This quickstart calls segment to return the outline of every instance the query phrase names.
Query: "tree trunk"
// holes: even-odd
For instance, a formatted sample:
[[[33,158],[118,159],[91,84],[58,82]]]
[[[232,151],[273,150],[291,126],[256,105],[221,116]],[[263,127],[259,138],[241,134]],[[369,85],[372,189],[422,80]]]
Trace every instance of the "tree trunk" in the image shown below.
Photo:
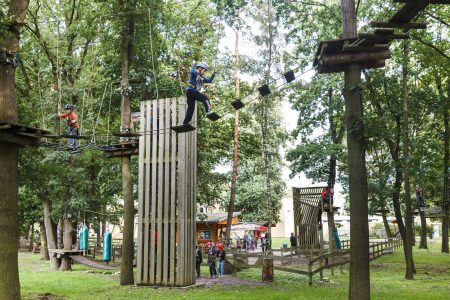
[[[34,229],[34,222],[31,223],[30,234],[30,240],[29,251],[32,252],[34,247],[35,240]]]
[[[63,237],[64,230],[63,227],[63,219],[60,218],[58,221],[57,228],[57,243],[58,249],[62,249],[64,248]]]
[[[442,91],[442,87],[439,80],[437,80],[440,97],[444,104],[443,114],[444,120],[444,182],[442,202],[443,215],[442,224],[442,238],[441,253],[449,253],[449,212],[450,208],[449,187],[449,173],[450,169],[449,162],[449,153],[450,149],[449,145],[450,135],[449,127],[450,93],[450,83],[447,81],[447,97],[445,97]]]
[[[72,221],[71,219],[67,217],[63,219],[63,225],[64,229],[63,234],[63,238],[64,250],[72,250],[73,245],[73,241],[72,237],[73,229]],[[71,258],[65,255],[64,255],[61,260],[61,265],[59,270],[62,271],[71,271]]]
[[[41,259],[44,260],[48,260],[50,259],[49,256],[47,244],[47,239],[44,222],[41,222],[40,227],[40,241],[41,245],[40,249],[40,253],[42,257]]]
[[[270,282],[274,280],[273,263],[273,259],[265,259],[264,257],[263,261],[262,274],[262,281],[265,282]]]
[[[414,237],[413,230],[413,225],[412,206],[409,175],[409,138],[408,134],[409,130],[408,123],[408,101],[409,93],[407,81],[408,77],[408,70],[409,48],[408,40],[403,41],[403,63],[402,67],[403,79],[402,85],[403,85],[403,149],[403,166],[405,201],[405,216],[406,238],[406,243],[403,244],[405,254],[406,268],[405,279],[414,280],[414,267],[412,246]]]
[[[0,190],[2,195],[0,199],[0,273],[2,277],[0,281],[0,297],[10,300],[21,299],[18,266],[18,245],[19,235],[18,212],[18,161],[19,145],[0,142]],[[18,53],[21,28],[24,23],[29,3],[29,0],[17,0],[9,2],[8,18],[0,19],[0,49],[6,49]],[[17,113],[16,98],[14,90],[15,82],[15,67],[11,64],[3,64],[0,68],[0,120],[13,123],[17,123],[18,119]]]
[[[226,232],[226,245],[231,245],[230,240],[231,227],[235,201],[236,189],[236,184],[238,172],[238,145],[239,123],[239,110],[235,110],[234,136],[234,146],[233,165],[233,169],[231,185],[230,196],[230,201],[228,209],[227,221]],[[235,35],[236,33],[235,46],[235,63],[234,68],[235,90],[235,98],[238,99],[240,98],[240,89],[239,66],[240,62],[239,49],[240,25],[240,18],[239,11],[237,8],[235,18],[236,22]]]
[[[52,219],[51,220],[51,215],[50,211],[51,207],[49,200],[44,200],[43,202],[44,218],[44,222],[47,241],[47,245],[48,249],[57,249],[57,240],[55,228],[55,225]],[[60,259],[51,255],[49,252],[51,268],[54,270],[59,270],[60,264]]]
[[[350,212],[351,216],[350,223],[351,254],[350,263],[349,299],[357,299],[359,300],[370,299],[369,243],[368,214],[368,193],[367,174],[365,162],[365,146],[363,126],[363,108],[361,86],[361,68],[359,64],[355,64],[347,67],[345,71],[345,83],[344,87],[345,109],[345,121],[347,133],[349,188]],[[357,36],[355,4],[354,0],[341,0],[343,38],[350,38]]]
[[[387,217],[385,213],[382,214],[383,223],[385,228],[386,234],[388,238],[392,238],[393,236],[393,235],[390,228],[387,218]]]
[[[134,228],[134,207],[131,172],[131,156],[125,156],[121,158],[122,182],[122,190],[124,201],[124,221],[123,236],[122,253],[121,270],[120,285],[129,285],[134,284],[133,268],[134,248],[134,238],[133,234]],[[129,84],[129,72],[132,61],[133,45],[134,34],[135,30],[134,23],[134,13],[126,13],[122,33],[121,60],[122,79],[121,83],[122,87],[121,116],[121,132],[129,132],[131,122],[130,93],[128,92]],[[136,4],[134,0],[127,1],[125,0],[118,0],[122,11],[134,12]]]
[[[427,244],[427,224],[425,214],[421,209],[419,213],[420,215],[421,226],[420,233],[420,242],[419,249],[428,249]]]

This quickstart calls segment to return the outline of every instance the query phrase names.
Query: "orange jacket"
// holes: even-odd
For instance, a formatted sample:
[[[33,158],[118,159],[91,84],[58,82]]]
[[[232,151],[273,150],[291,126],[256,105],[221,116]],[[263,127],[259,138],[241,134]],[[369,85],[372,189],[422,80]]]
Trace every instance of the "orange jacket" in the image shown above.
[[[65,118],[67,121],[67,126],[70,127],[79,128],[78,120],[76,115],[74,111],[72,111],[68,113],[58,114],[59,119],[60,118]]]

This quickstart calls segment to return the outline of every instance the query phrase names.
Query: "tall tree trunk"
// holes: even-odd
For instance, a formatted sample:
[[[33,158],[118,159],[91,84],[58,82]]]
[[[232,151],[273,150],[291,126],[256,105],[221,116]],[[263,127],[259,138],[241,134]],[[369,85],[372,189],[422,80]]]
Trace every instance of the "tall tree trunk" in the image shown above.
[[[392,233],[388,222],[386,213],[383,212],[382,214],[382,218],[386,233],[386,234],[388,238],[392,238],[393,236],[393,234]]]
[[[345,121],[347,133],[348,165],[349,180],[350,220],[350,229],[351,249],[350,266],[349,299],[357,299],[359,300],[370,299],[369,243],[368,214],[368,193],[367,174],[365,162],[365,146],[363,126],[363,109],[361,85],[361,67],[357,64],[352,64],[346,68],[345,73],[344,97],[345,99]],[[357,36],[355,4],[354,0],[341,0],[342,21],[343,35],[344,38],[352,38]]]
[[[63,237],[64,230],[63,225],[63,219],[60,218],[58,221],[57,228],[57,247],[58,249],[62,249],[64,248]]]
[[[228,241],[230,240],[231,226],[235,202],[236,188],[236,184],[238,172],[238,145],[239,123],[239,110],[235,110],[234,136],[234,146],[233,165],[233,169],[231,185],[230,196],[230,201],[228,209],[227,221],[226,232],[226,237],[227,245],[229,245]],[[235,98],[238,99],[240,98],[240,87],[239,68],[240,60],[239,49],[240,27],[240,19],[239,10],[237,8],[235,18],[236,23],[235,34],[235,63],[234,68],[235,90]]]
[[[47,241],[47,245],[48,249],[57,249],[57,237],[55,228],[55,224],[51,218],[51,206],[49,200],[44,200],[43,202],[44,218],[44,222]],[[59,258],[53,256],[49,253],[50,257],[50,261],[51,267],[54,270],[59,270],[60,264],[60,259],[57,259]]]
[[[133,234],[134,228],[134,205],[132,188],[131,165],[131,156],[123,156],[121,159],[122,181],[122,190],[124,201],[124,225],[123,234],[122,255],[120,285],[129,285],[134,284],[133,268],[134,248],[134,238]],[[129,132],[131,122],[130,93],[128,92],[129,84],[129,72],[132,59],[133,42],[135,29],[134,13],[126,13],[122,33],[121,60],[122,79],[121,83],[122,87],[121,116],[121,132]],[[134,0],[118,0],[122,11],[134,12],[136,4]]]
[[[72,250],[73,242],[72,236],[73,230],[72,220],[68,217],[66,216],[63,220],[63,238],[64,250]],[[71,261],[70,257],[66,256],[63,256],[61,260],[61,265],[59,270],[62,271],[71,271]]]
[[[408,40],[403,41],[403,63],[402,67],[403,79],[402,85],[403,85],[403,149],[403,166],[405,201],[405,216],[406,238],[406,243],[403,245],[405,254],[406,268],[405,279],[412,280],[414,272],[413,251],[412,252],[413,237],[413,225],[412,206],[409,175],[409,138],[408,134],[409,130],[408,121],[408,103],[409,93],[407,81],[408,77],[408,70],[409,48]]]
[[[34,247],[35,240],[34,229],[34,222],[31,223],[30,234],[30,240],[29,251],[32,252]]]
[[[0,198],[0,218],[1,222],[0,233],[0,273],[2,277],[0,281],[0,297],[12,300],[21,298],[19,277],[18,270],[18,243],[19,235],[18,212],[18,159],[19,145],[0,142],[0,190],[2,194]],[[8,18],[0,19],[0,49],[6,49],[16,54],[19,49],[19,43],[21,28],[25,21],[27,10],[29,4],[29,0],[16,0],[9,3]],[[14,90],[15,82],[15,67],[11,64],[3,64],[0,68],[0,120],[13,123],[17,123],[18,119],[17,113],[16,98]]]
[[[440,78],[436,77],[436,81],[441,101],[443,102],[444,134],[444,181],[442,201],[443,218],[442,219],[442,238],[441,253],[449,253],[449,212],[450,208],[449,187],[450,174],[449,157],[449,153],[450,149],[449,145],[450,135],[449,127],[450,93],[450,83],[447,81],[447,97],[444,95]]]
[[[43,221],[41,221],[40,226],[40,242],[41,246],[40,249],[41,259],[43,260],[47,260],[51,259],[49,257],[47,243],[47,239],[46,234],[45,225]]]
[[[423,210],[422,212],[421,208],[419,212],[421,224],[420,233],[420,240],[419,249],[428,249],[427,244],[427,224],[425,214]]]
[[[270,161],[268,139],[268,106],[270,99],[270,94],[265,100],[263,104],[263,110],[261,126],[262,132],[262,141],[264,161],[266,180],[266,195],[269,221],[268,222],[268,228],[266,236],[266,244],[267,254],[272,254],[271,250],[272,248],[272,238],[271,231],[273,214],[272,209],[272,194],[270,170]],[[272,11],[271,13],[272,5],[272,0],[268,0],[268,29],[269,37],[268,42],[269,56],[267,62],[267,67],[266,82],[270,82],[271,75],[272,55]],[[262,281],[266,282],[270,282],[274,280],[273,260],[264,258],[263,260],[262,277]]]

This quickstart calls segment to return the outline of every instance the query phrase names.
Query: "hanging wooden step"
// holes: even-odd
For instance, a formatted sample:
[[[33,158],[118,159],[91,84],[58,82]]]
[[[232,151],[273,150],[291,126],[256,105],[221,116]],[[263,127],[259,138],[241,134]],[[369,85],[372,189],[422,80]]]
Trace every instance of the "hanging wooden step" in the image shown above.
[[[239,99],[234,100],[236,101],[231,102],[231,105],[237,110],[238,110],[244,107],[246,105]]]
[[[188,123],[189,124],[185,124],[177,126],[172,126],[171,129],[175,131],[177,133],[183,133],[192,131],[196,130],[196,128],[190,124]]]
[[[212,121],[216,121],[221,118],[220,117],[217,113],[214,112],[210,112],[206,114],[206,117]]]

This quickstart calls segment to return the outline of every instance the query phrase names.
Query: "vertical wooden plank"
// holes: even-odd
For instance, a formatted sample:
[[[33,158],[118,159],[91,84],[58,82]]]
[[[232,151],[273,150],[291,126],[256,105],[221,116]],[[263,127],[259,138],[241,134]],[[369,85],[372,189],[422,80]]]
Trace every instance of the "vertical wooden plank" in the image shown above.
[[[177,208],[178,214],[178,228],[179,236],[180,240],[177,249],[177,286],[184,286],[184,276],[185,268],[184,264],[185,260],[184,256],[185,242],[185,220],[186,184],[186,178],[185,174],[186,166],[186,134],[178,134],[179,167],[178,172],[178,185],[179,189],[178,198],[178,204]],[[179,119],[182,123],[182,118],[186,111],[186,102],[183,98],[179,104],[180,112]]]
[[[176,226],[177,222],[176,215],[176,186],[177,180],[176,176],[177,162],[177,136],[172,130],[170,131],[171,137],[171,162],[170,167],[171,171],[170,178],[170,185],[171,190],[170,197],[170,285],[173,286],[175,285],[175,249]],[[177,125],[177,99],[172,97],[171,102],[171,125],[173,126]]]
[[[157,218],[156,229],[158,233],[158,237],[156,243],[156,279],[155,283],[159,286],[162,282],[162,257],[162,239],[163,234],[162,229],[162,222],[164,199],[164,157],[164,147],[165,133],[163,129],[165,125],[164,99],[158,99],[157,102],[158,102],[159,120],[158,134],[159,138],[158,145],[158,159],[157,170],[158,178],[157,207]]]
[[[164,214],[163,223],[164,233],[162,236],[163,248],[162,252],[163,258],[163,285],[166,286],[168,285],[169,268],[168,262],[169,252],[169,244],[170,240],[169,235],[169,228],[170,224],[169,217],[170,191],[170,149],[171,136],[170,123],[170,117],[171,99],[164,99],[165,115],[165,122],[164,129],[165,140],[164,149]]]
[[[186,237],[185,244],[186,242],[185,253],[185,262],[186,266],[185,271],[185,285],[189,285],[191,280],[190,276],[191,270],[191,261],[193,260],[190,255],[191,241],[192,241],[191,236],[191,221],[192,217],[191,214],[192,192],[192,180],[193,182],[192,173],[192,159],[193,161],[192,152],[192,148],[191,146],[192,142],[193,132],[189,132],[187,136],[186,150],[187,152],[186,170],[187,182],[187,191],[188,198],[186,204],[186,220],[185,218],[186,226]]]
[[[145,202],[144,195],[145,171],[145,160],[144,162],[145,154],[145,102],[140,102],[140,131],[141,135],[139,139],[139,160],[138,183],[138,231],[137,235],[138,239],[137,252],[137,271],[136,282],[138,285],[143,283],[143,277],[142,279],[143,271],[143,261],[142,263],[143,255],[143,236],[144,200]]]
[[[150,238],[150,284],[155,285],[155,237],[156,221],[157,181],[158,174],[157,173],[157,158],[158,120],[158,105],[157,101],[152,101],[152,140],[152,152],[151,156],[152,170],[151,193],[151,209],[150,214],[151,218],[150,225],[151,229]]]
[[[149,284],[149,234],[150,226],[149,228],[150,208],[150,198],[151,186],[150,184],[152,175],[150,171],[151,163],[150,159],[151,151],[152,122],[151,124],[152,117],[152,107],[150,102],[146,100],[145,111],[145,120],[144,118],[145,126],[145,153],[144,158],[146,163],[145,168],[144,200],[144,233],[143,231],[144,243],[143,247],[144,249],[144,280],[145,284]]]

